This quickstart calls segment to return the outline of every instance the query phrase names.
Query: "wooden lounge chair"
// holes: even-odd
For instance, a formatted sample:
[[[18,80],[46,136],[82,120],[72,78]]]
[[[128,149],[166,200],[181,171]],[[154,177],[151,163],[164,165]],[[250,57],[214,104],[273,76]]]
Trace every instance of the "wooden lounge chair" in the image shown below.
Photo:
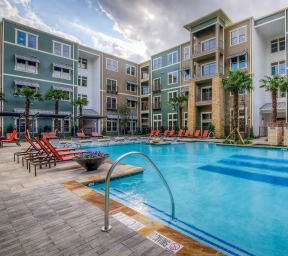
[[[78,138],[90,138],[83,133],[83,132],[77,132],[76,135]]]
[[[13,130],[12,134],[6,134],[6,138],[8,139],[1,140],[1,147],[3,147],[3,143],[10,143],[14,142],[17,144],[15,145],[21,146],[20,143],[19,139],[17,137],[17,131],[15,130]]]

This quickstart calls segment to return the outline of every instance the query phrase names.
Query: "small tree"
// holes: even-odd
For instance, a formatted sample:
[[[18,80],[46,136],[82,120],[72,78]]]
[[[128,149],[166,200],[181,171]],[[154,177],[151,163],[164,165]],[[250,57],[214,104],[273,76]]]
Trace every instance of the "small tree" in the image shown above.
[[[232,93],[233,95],[233,128],[234,138],[237,142],[239,133],[238,129],[238,125],[239,105],[239,90],[246,91],[244,90],[249,91],[253,89],[252,82],[252,75],[246,71],[240,70],[228,70],[227,73],[227,78],[222,80],[222,85],[223,89],[228,91]]]
[[[2,92],[0,92],[0,101],[2,102],[6,102],[7,100],[5,98],[5,94]]]
[[[178,125],[181,130],[182,128],[182,112],[184,105],[188,100],[188,97],[184,95],[178,95],[180,96],[175,96],[168,101],[168,104],[177,112],[178,116]]]
[[[51,100],[55,101],[55,115],[58,115],[59,111],[59,101],[63,100],[67,98],[67,94],[68,92],[60,90],[56,90],[52,88],[48,90],[45,96],[46,101],[47,100]],[[54,124],[54,128],[57,133],[58,130],[58,118],[55,118]]]
[[[128,104],[127,103],[123,103],[118,106],[117,112],[120,118],[120,128],[122,127],[125,135],[126,128],[126,126],[127,120],[128,120],[131,113],[131,110]]]
[[[77,107],[79,106],[79,118],[80,116],[79,123],[79,129],[82,130],[83,130],[83,119],[80,118],[83,116],[83,106],[87,106],[88,104],[88,100],[84,98],[80,99],[81,98],[74,100],[70,103],[73,103],[71,104]]]
[[[30,88],[31,87],[24,86],[24,87],[20,89],[21,88],[16,89],[15,93],[14,91],[14,96],[20,96],[25,97],[25,132],[28,137],[29,135],[29,123],[30,107],[31,101],[34,100],[43,101],[43,99],[42,95],[38,90]]]
[[[271,92],[272,102],[272,122],[275,123],[277,122],[277,92],[279,88],[282,92],[286,92],[288,88],[288,81],[286,77],[277,75],[273,75],[275,76],[265,76],[265,79],[261,79],[260,82],[263,84],[259,87],[261,88],[265,88],[267,92],[268,91]]]

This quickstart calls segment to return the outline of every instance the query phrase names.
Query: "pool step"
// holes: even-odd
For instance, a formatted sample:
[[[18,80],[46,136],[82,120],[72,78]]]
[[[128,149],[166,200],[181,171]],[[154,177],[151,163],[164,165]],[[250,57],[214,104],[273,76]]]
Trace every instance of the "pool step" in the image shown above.
[[[265,157],[259,157],[246,155],[242,155],[234,154],[236,155],[231,155],[230,158],[235,158],[245,160],[251,160],[255,161],[266,162],[275,163],[283,165],[288,165],[288,160],[284,159],[275,158]],[[288,168],[288,166],[285,167]]]

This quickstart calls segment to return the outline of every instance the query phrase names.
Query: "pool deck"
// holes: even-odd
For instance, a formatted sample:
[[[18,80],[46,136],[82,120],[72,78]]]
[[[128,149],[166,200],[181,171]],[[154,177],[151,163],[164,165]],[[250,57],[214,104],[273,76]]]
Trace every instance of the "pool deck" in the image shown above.
[[[132,255],[170,255],[172,254],[149,240],[146,236],[155,231],[184,246],[176,255],[223,255],[223,254],[143,215],[115,201],[110,200],[111,214],[121,212],[146,226],[136,232],[111,216],[109,221],[113,227],[111,231],[107,233],[100,231],[103,225],[104,215],[103,211],[104,205],[104,196],[82,184],[96,180],[103,180],[112,162],[108,161],[101,166],[99,171],[87,172],[75,162],[60,163],[50,169],[39,169],[37,177],[13,161],[13,153],[21,149],[11,144],[0,149],[0,256],[5,255],[99,255]],[[114,176],[123,175],[144,171],[140,168],[122,164],[115,169]]]

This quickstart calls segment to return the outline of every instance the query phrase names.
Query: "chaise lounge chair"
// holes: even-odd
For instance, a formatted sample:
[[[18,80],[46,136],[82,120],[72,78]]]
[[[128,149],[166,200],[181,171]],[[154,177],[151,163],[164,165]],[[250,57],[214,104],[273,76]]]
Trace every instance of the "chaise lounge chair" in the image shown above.
[[[20,156],[24,156],[22,157],[38,152],[39,150],[33,142],[25,135],[26,136],[24,136],[26,140],[30,143],[30,145],[26,150],[17,152],[14,153],[14,162],[16,157],[17,157],[17,163],[19,163],[19,160]]]
[[[83,133],[85,132],[77,132],[76,134],[77,138],[85,138],[83,139],[88,138],[90,137],[88,136],[87,136]]]
[[[16,130],[13,130],[12,134],[7,133],[6,136],[7,139],[1,140],[0,142],[0,146],[3,147],[3,143],[10,143],[14,142],[17,144],[15,145],[22,146],[20,145],[20,141],[17,137],[17,133]]]
[[[100,135],[96,132],[92,132],[91,137],[103,138],[103,135]]]

